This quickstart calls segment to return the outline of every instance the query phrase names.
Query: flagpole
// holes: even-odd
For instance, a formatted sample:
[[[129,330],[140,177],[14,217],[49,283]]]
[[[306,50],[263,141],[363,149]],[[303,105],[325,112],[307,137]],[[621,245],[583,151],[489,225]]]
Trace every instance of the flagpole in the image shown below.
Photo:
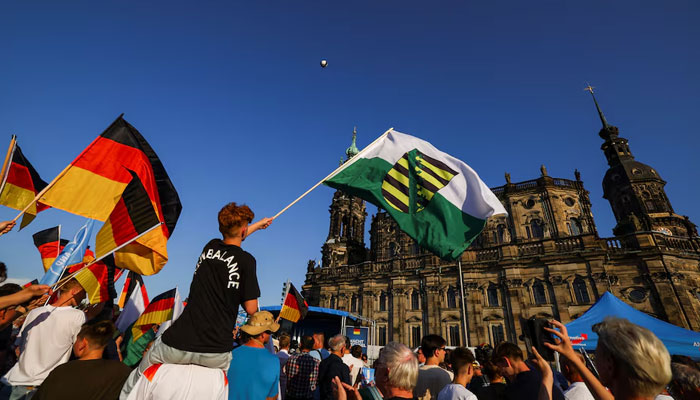
[[[463,257],[461,253],[457,262],[459,282],[461,303],[462,313],[462,326],[464,334],[465,344],[466,348],[470,346],[470,343],[468,331],[468,325],[467,312],[465,300],[465,295],[463,278],[461,258]]]
[[[2,174],[0,185],[0,194],[4,188],[7,179],[8,173],[8,167],[11,160],[13,156],[16,145],[16,136],[12,135],[11,141],[1,170],[0,171]]]
[[[296,203],[324,182],[351,165],[367,150],[376,143],[385,137],[389,132],[393,130],[393,127],[387,130],[380,136],[371,143],[364,148],[353,157],[337,168],[327,176],[314,185],[295,200],[288,205],[276,214],[273,218],[274,219],[279,216]]]

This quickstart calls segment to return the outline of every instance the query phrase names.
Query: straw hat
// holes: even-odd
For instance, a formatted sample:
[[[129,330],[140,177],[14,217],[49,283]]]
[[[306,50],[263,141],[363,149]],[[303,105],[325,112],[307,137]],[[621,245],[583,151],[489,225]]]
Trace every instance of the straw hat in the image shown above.
[[[280,325],[274,321],[274,317],[270,312],[266,311],[258,311],[251,316],[246,323],[246,324],[241,327],[241,330],[251,336],[256,336],[266,331],[276,332],[280,329]]]

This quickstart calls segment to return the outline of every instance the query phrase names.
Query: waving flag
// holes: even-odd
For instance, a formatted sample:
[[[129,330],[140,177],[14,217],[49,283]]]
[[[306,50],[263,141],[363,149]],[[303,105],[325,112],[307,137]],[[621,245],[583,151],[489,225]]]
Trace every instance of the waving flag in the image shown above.
[[[290,283],[290,288],[284,300],[284,302],[280,312],[280,317],[288,320],[292,322],[297,322],[305,317],[308,311],[308,305],[304,299],[294,286],[294,285]]]
[[[504,207],[473,169],[463,162],[437,149],[427,142],[409,135],[391,130],[357,155],[351,158],[323,184],[366,200],[387,211],[402,229],[420,245],[442,258],[452,260],[457,259],[482,230],[488,217],[495,214],[506,214]]]
[[[119,307],[123,309],[115,323],[117,329],[121,332],[127,332],[129,328],[139,317],[145,310],[149,304],[149,300],[147,292],[141,276],[130,270],[124,283],[124,287],[119,300]]]
[[[88,300],[91,304],[97,304],[116,298],[116,292],[114,288],[114,283],[122,274],[123,270],[115,266],[113,255],[108,255],[101,260],[85,267],[78,271],[74,277],[81,285],[87,294]]]
[[[52,285],[56,283],[66,267],[82,262],[92,231],[94,220],[88,220],[84,226],[80,228],[73,239],[67,244],[46,273],[38,283],[48,285]]]
[[[16,141],[16,137],[13,135],[3,169],[0,173],[0,204],[14,209],[21,210],[31,203],[37,194],[47,186],[47,183],[41,179],[38,173],[24,155]],[[32,205],[25,213],[20,224],[20,229],[24,228],[35,218],[37,213],[50,207],[46,205],[38,202]]]
[[[66,239],[60,239],[60,226],[55,226],[57,227],[50,228],[37,232],[32,236],[35,245],[39,251],[41,258],[45,273],[50,267],[68,242]]]
[[[136,341],[144,334],[150,330],[154,324],[160,324],[172,318],[173,314],[173,309],[175,302],[176,289],[172,289],[157,296],[153,299],[133,325],[131,330],[132,334],[132,340]]]

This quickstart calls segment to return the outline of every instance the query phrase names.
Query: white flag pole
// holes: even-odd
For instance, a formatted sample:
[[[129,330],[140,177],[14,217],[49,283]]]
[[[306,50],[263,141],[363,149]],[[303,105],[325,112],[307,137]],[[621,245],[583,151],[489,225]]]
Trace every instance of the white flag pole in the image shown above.
[[[314,185],[300,196],[276,214],[272,219],[275,219],[300,200],[307,195],[312,191],[319,186],[325,181],[331,178],[340,172],[354,163],[365,152],[376,143],[385,137],[394,128],[390,128],[362,150],[357,154],[353,157],[337,168],[327,176]]]

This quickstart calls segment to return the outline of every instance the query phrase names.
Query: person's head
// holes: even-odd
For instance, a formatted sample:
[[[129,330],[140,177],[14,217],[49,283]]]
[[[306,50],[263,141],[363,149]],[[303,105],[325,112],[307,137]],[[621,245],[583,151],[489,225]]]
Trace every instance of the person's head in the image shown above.
[[[403,344],[395,342],[389,342],[383,349],[375,365],[376,369],[375,380],[379,389],[385,397],[391,397],[389,394],[395,390],[412,391],[416,384],[418,377],[418,363],[415,356],[411,350]]]
[[[366,363],[368,360],[368,358],[366,354],[362,354],[361,356],[361,360]]]
[[[306,335],[301,337],[300,344],[299,344],[301,352],[307,352],[313,349],[314,349],[315,343],[314,337],[310,335]]]
[[[663,343],[650,331],[621,318],[606,318],[603,322],[593,325],[593,331],[599,335],[595,363],[602,383],[610,388],[614,396],[631,396],[652,398],[661,392],[671,379],[671,367],[670,356]]]
[[[421,349],[423,354],[426,358],[426,362],[444,362],[446,350],[446,343],[445,339],[438,335],[434,334],[430,334],[423,337],[421,341]]]
[[[561,371],[564,376],[570,383],[583,381],[582,377],[572,362],[566,358],[562,357],[561,364]],[[585,359],[583,355],[579,353],[575,353],[576,357],[579,361],[585,365]]]
[[[323,332],[315,332],[314,334],[313,332],[314,345],[314,349],[322,349],[324,348],[325,336]]]
[[[254,214],[247,205],[237,205],[234,201],[224,206],[220,211],[218,215],[219,230],[225,239],[245,239],[247,232],[248,224],[252,222]]]
[[[482,363],[482,368],[483,372],[487,377],[491,383],[498,382],[502,382],[503,377],[500,372],[498,367],[490,360],[486,360],[486,361]]]
[[[59,294],[58,298],[55,302],[54,305],[58,307],[62,307],[77,306],[85,297],[85,292],[83,288],[80,284],[76,279],[69,279],[59,290]]]
[[[338,334],[329,339],[329,345],[331,353],[335,354],[341,357],[345,354],[346,349],[345,344],[346,346],[346,338],[343,334]]]
[[[424,364],[426,360],[425,354],[424,356],[421,346],[417,350],[416,354],[417,360],[419,364]]]
[[[290,349],[291,339],[290,334],[284,333],[279,336],[278,343],[278,345],[280,350],[285,349]]]
[[[247,342],[252,339],[262,344],[268,343],[271,337],[271,334],[278,331],[280,327],[274,320],[273,315],[267,311],[258,311],[251,316],[246,323],[246,324],[241,327],[241,332],[244,342]]]
[[[523,352],[516,344],[508,342],[501,342],[495,349],[492,356],[493,362],[498,368],[501,375],[510,379],[520,372],[524,363]]]
[[[676,399],[689,400],[700,400],[700,371],[696,368],[683,364],[674,362],[671,364],[672,374],[672,380],[670,386],[674,396]]]
[[[362,346],[358,345],[353,345],[350,349],[350,354],[354,357],[358,359],[361,359],[363,355],[362,350]]]
[[[469,383],[474,373],[473,365],[475,362],[475,358],[471,351],[464,347],[460,347],[453,350],[450,354],[450,361],[454,373],[457,378],[461,380],[466,378],[466,382]]]
[[[116,329],[114,325],[111,321],[101,321],[99,322],[90,324],[90,323],[83,325],[77,336],[76,340],[73,346],[73,351],[76,357],[80,359],[85,357],[89,357],[94,359],[102,357],[103,350],[113,336]]]
[[[19,314],[14,307],[9,307],[4,309],[0,310],[0,325],[14,321],[19,315]],[[22,290],[22,287],[19,285],[11,283],[6,283],[0,287],[0,297],[11,295],[18,292]]]

